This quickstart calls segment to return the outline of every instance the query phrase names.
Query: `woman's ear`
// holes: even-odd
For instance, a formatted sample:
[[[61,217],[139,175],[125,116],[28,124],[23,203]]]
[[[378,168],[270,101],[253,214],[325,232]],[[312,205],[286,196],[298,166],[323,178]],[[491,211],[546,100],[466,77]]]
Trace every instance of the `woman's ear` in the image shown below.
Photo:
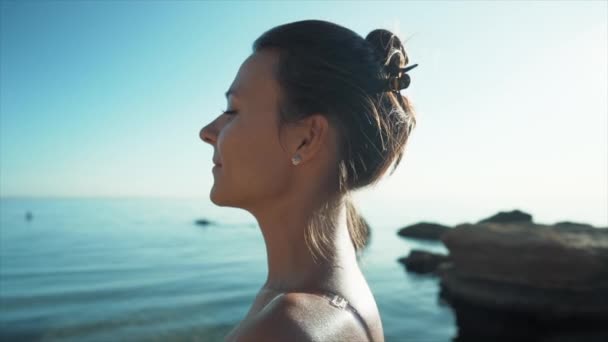
[[[314,114],[301,120],[298,123],[293,135],[294,139],[289,146],[293,156],[299,155],[300,163],[303,163],[316,157],[319,153],[321,148],[327,144],[329,131],[329,121],[324,115],[318,114]]]

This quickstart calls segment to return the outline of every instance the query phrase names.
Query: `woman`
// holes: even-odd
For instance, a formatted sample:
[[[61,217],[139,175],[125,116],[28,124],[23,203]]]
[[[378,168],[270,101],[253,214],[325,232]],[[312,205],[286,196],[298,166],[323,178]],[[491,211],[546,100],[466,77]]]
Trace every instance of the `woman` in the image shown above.
[[[252,54],[243,62],[227,94],[228,109],[201,130],[200,138],[214,147],[214,183],[209,197],[215,205],[242,208],[254,215],[261,229],[267,249],[268,275],[245,318],[224,338],[228,341],[383,341],[383,328],[375,300],[357,262],[358,253],[364,246],[367,235],[366,226],[351,203],[350,192],[377,182],[393,162],[398,165],[411,130],[415,124],[413,109],[406,98],[398,92],[409,85],[409,76],[405,74],[408,58],[400,40],[387,30],[374,30],[365,39],[348,29],[326,21],[306,20],[278,26],[266,32],[254,42]]]

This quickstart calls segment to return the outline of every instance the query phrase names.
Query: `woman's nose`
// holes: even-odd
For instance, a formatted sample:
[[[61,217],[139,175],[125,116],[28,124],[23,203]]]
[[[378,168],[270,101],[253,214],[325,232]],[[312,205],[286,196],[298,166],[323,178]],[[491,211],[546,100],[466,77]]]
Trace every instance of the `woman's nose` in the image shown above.
[[[214,144],[216,140],[216,133],[214,128],[213,127],[212,123],[210,123],[202,128],[199,133],[199,136],[201,140],[210,144]]]

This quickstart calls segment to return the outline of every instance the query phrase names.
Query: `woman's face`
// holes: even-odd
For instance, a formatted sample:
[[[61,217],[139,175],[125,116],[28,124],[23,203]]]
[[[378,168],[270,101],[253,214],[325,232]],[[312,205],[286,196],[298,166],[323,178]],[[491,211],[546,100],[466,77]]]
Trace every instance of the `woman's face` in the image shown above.
[[[270,50],[263,50],[248,57],[241,66],[230,88],[227,100],[227,114],[222,114],[200,130],[200,138],[214,147],[214,162],[222,164],[213,169],[214,182],[210,195],[211,201],[217,205],[237,207],[246,209],[277,198],[287,190],[291,165],[289,153],[281,148],[277,129],[278,115],[279,86],[274,78],[272,68],[278,57]]]

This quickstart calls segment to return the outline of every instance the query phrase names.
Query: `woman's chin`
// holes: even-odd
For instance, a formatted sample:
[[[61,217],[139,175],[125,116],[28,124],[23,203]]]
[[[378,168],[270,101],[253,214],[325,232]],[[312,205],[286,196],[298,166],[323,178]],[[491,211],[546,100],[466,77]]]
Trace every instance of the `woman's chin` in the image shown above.
[[[220,195],[222,194],[218,192],[214,185],[211,190],[210,193],[210,201],[216,205],[219,206],[229,206],[228,200]]]
[[[215,189],[215,184],[211,189],[209,197],[212,203],[217,204],[215,205],[220,205],[221,199],[220,201],[220,196],[218,196],[217,192]]]

